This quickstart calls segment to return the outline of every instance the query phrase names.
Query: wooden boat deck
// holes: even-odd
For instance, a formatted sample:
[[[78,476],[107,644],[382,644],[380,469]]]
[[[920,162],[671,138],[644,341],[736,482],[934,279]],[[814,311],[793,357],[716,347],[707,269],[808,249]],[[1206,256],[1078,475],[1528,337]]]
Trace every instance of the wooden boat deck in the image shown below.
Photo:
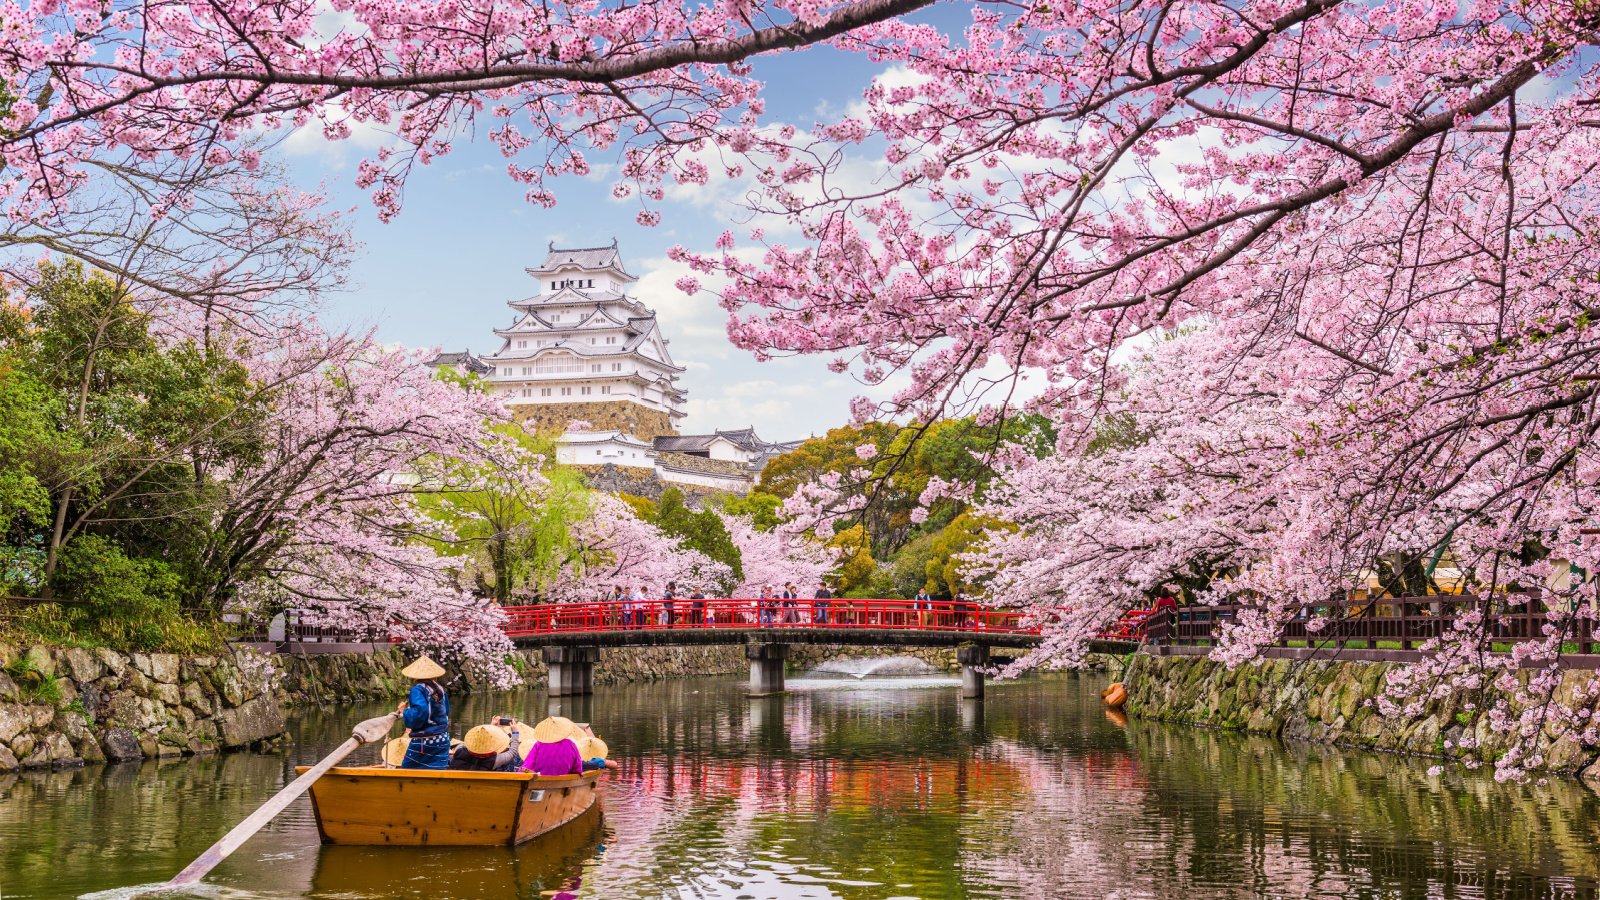
[[[328,844],[385,846],[514,846],[563,826],[599,803],[598,783],[603,769],[573,776],[543,777],[534,774],[351,767],[335,767],[311,786],[310,793],[322,840]]]

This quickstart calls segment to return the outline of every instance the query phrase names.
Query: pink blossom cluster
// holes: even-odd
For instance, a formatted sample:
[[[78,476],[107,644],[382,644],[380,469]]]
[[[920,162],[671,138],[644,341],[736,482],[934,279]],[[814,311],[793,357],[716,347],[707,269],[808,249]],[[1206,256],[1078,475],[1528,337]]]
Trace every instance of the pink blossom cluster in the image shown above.
[[[504,615],[488,601],[471,596],[458,584],[451,561],[439,555],[423,540],[437,528],[416,503],[417,492],[441,488],[417,477],[438,457],[482,459],[494,444],[489,425],[505,417],[496,399],[438,378],[422,363],[428,354],[387,348],[367,337],[330,334],[308,319],[278,318],[270,341],[244,337],[238,346],[252,375],[269,393],[271,414],[264,426],[269,437],[261,460],[219,474],[221,532],[257,536],[225,548],[242,568],[258,574],[238,587],[238,601],[247,611],[294,611],[303,622],[351,630],[378,629],[409,645],[440,651],[482,668],[489,678],[510,683],[504,660],[511,648],[500,627]]]
[[[681,594],[687,595],[691,586],[724,584],[732,577],[726,565],[680,545],[679,541],[640,517],[625,503],[611,495],[595,496],[589,516],[576,527],[574,537],[581,548],[575,559],[566,565],[548,590],[551,598],[581,602],[608,599],[614,589],[647,591],[651,598],[659,597],[668,581],[677,582]]]
[[[770,587],[772,594],[782,591],[785,584],[793,583],[803,596],[811,596],[818,585],[836,566],[836,552],[808,535],[791,533],[783,528],[764,531],[756,528],[749,517],[723,514],[721,518],[739,552],[744,580],[734,587],[731,596],[744,598],[759,597],[764,587]]]

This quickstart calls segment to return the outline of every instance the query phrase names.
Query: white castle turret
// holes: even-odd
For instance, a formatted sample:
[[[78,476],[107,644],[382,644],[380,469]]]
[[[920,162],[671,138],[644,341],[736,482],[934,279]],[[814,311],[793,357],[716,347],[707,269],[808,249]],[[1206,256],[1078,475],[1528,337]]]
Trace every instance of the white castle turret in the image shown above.
[[[536,295],[507,303],[515,314],[510,326],[494,331],[501,341],[498,351],[480,358],[468,353],[439,353],[430,363],[482,376],[525,426],[559,434],[557,454],[559,461],[582,466],[617,466],[650,469],[657,480],[696,490],[746,492],[768,459],[799,444],[763,442],[751,428],[700,435],[679,435],[678,424],[685,414],[686,393],[677,383],[683,369],[673,362],[654,311],[626,292],[639,279],[625,270],[616,241],[607,247],[557,249],[552,242],[542,264],[525,269],[539,283]]]
[[[495,332],[503,341],[498,351],[482,358],[491,369],[488,377],[495,391],[520,415],[541,409],[540,418],[559,428],[558,416],[587,421],[600,428],[618,428],[648,441],[659,434],[674,434],[684,413],[685,393],[676,383],[683,369],[674,364],[652,310],[625,292],[638,279],[625,270],[615,241],[610,247],[565,249],[551,246],[543,264],[525,270],[540,283],[538,294],[508,304],[516,314],[511,325]]]

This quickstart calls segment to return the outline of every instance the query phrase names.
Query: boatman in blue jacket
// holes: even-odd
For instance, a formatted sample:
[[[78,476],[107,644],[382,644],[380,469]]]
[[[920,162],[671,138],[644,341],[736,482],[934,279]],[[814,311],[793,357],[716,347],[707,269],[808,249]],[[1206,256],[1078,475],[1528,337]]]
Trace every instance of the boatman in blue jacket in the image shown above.
[[[448,768],[450,747],[449,728],[449,704],[446,692],[438,680],[446,674],[444,669],[427,656],[423,656],[402,670],[402,674],[415,681],[406,700],[396,710],[402,714],[410,739],[401,768],[426,769],[444,769]]]

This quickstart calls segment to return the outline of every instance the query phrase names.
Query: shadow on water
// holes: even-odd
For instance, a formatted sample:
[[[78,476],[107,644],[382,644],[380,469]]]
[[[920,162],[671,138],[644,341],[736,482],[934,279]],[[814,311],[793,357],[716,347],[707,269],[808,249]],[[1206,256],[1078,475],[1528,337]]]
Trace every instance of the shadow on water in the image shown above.
[[[865,681],[750,701],[739,679],[689,680],[598,689],[595,697],[550,700],[539,694],[463,697],[456,710],[462,724],[510,713],[531,722],[552,710],[594,723],[622,764],[604,786],[604,812],[583,826],[514,850],[345,848],[320,846],[309,805],[301,801],[216,871],[207,897],[536,897],[582,878],[581,896],[621,900],[667,897],[873,900],[967,898],[1294,896],[1472,897],[1593,895],[1600,887],[1600,800],[1574,781],[1507,787],[1478,772],[1428,777],[1426,760],[1320,748],[1108,716],[1098,701],[1099,680],[1053,676],[992,686],[985,702],[960,701],[951,687]],[[296,713],[290,747],[275,752],[0,777],[0,897],[53,897],[161,881],[286,782],[295,764],[319,758],[377,705]]]
[[[441,848],[414,850],[404,848],[323,846],[318,853],[310,895],[316,897],[395,897],[436,895],[435,874],[418,874],[449,871],[451,895],[490,898],[537,896],[542,892],[563,890],[579,884],[585,863],[597,859],[603,843],[603,814],[593,808],[570,825],[534,842],[515,848]]]

